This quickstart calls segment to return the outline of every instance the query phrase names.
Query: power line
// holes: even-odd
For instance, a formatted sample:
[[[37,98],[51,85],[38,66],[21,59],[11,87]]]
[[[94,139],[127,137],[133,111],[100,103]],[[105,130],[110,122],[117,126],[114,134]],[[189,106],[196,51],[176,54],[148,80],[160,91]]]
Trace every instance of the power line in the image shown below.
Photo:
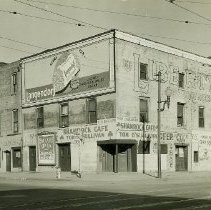
[[[93,24],[89,23],[85,21],[77,20],[79,19],[72,18],[68,16],[66,16],[56,12],[53,12],[53,11],[38,7],[34,5],[24,2],[23,2],[19,0],[14,0],[15,2],[30,6],[31,7],[47,12],[61,17],[73,20],[77,22],[79,22],[85,24],[89,26],[103,30],[107,30],[108,29],[98,26],[97,26]],[[78,25],[80,26],[79,23]]]
[[[0,39],[3,39],[8,40],[13,42],[22,44],[34,47],[41,49],[46,49],[44,48],[36,45],[30,44],[25,42],[19,41],[12,39],[1,36],[0,35]]]
[[[30,53],[31,55],[32,52],[22,50],[15,48],[9,47],[4,45],[0,45],[0,47],[1,47],[13,50],[26,53]]]
[[[199,17],[208,21],[211,21],[211,19],[210,19],[199,14],[193,11],[186,8],[175,3],[173,2],[176,0],[164,0],[167,1],[169,3],[170,3],[178,7],[179,8],[180,8],[186,11]]]
[[[95,9],[91,8],[83,7],[68,5],[61,4],[55,3],[50,2],[52,3],[42,1],[34,0],[28,0],[30,1],[43,4],[48,4],[63,7],[68,7],[83,10],[93,11],[96,12],[105,13],[116,14],[128,16],[139,17],[145,18],[156,19],[165,21],[176,22],[189,24],[206,25],[211,25],[211,24],[195,22],[191,21],[187,21],[176,19],[168,18],[153,16],[137,14],[121,12],[106,10]]]
[[[168,39],[180,41],[192,43],[199,44],[207,45],[211,45],[211,42],[200,42],[183,39],[180,39],[171,37],[161,36],[149,34],[141,33],[142,35],[147,36],[158,37],[159,38]]]
[[[36,19],[40,19],[49,21],[54,22],[63,23],[73,25],[79,26],[78,24],[65,21],[58,20],[47,18],[42,17],[38,16],[35,16],[22,13],[14,11],[12,11],[0,10],[0,12],[7,13],[14,15],[18,15],[32,18]],[[79,25],[82,26],[84,25]]]
[[[192,1],[187,1],[189,0],[185,1],[186,0],[182,1],[176,1],[179,3],[187,3],[200,4],[211,4],[211,2],[206,2]]]

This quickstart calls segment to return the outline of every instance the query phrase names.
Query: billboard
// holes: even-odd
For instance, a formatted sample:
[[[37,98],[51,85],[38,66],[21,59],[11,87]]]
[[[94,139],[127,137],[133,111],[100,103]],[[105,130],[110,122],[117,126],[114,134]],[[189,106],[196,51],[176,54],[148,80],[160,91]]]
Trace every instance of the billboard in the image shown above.
[[[38,135],[37,145],[38,147],[38,164],[41,165],[55,165],[55,136],[53,135]]]
[[[109,38],[105,40],[100,41],[79,48],[71,49],[57,53],[52,54],[48,56],[33,60],[25,62],[23,68],[24,76],[24,80],[23,84],[24,88],[23,96],[24,94],[23,101],[25,103],[34,103],[46,100],[54,99],[52,100],[58,99],[62,97],[68,97],[89,92],[93,92],[100,89],[105,89],[110,87],[110,77],[111,63],[111,59],[114,59],[110,52],[112,47],[112,45]]]

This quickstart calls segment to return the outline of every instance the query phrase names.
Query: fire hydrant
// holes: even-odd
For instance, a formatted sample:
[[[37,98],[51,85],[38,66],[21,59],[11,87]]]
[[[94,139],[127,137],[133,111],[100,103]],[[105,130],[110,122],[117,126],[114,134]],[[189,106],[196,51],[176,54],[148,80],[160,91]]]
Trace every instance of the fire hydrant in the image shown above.
[[[59,167],[57,167],[56,174],[56,178],[59,179],[61,178],[61,168]]]

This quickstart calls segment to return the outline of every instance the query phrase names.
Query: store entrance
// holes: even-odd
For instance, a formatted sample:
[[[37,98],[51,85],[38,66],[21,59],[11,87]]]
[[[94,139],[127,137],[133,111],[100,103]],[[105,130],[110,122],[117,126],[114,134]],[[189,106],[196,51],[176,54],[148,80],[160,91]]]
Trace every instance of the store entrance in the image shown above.
[[[59,166],[61,169],[61,171],[71,171],[71,157],[70,148],[70,144],[60,144],[59,147]]]
[[[181,146],[177,145],[175,146],[176,148],[175,158],[176,164],[176,171],[187,171],[188,169],[188,146]]]

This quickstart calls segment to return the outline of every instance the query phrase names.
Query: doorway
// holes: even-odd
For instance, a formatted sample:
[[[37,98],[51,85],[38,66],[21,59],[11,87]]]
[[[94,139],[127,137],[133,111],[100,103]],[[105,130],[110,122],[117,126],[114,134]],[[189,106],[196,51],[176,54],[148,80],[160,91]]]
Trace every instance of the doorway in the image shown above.
[[[34,146],[30,146],[29,149],[29,170],[32,171],[36,171],[36,147]]]
[[[177,145],[175,146],[176,151],[175,153],[176,171],[187,171],[188,169],[188,146],[183,146]]]
[[[11,152],[10,151],[6,151],[6,170],[7,172],[11,172]]]
[[[60,144],[58,145],[59,147],[59,166],[61,169],[61,171],[71,171],[71,157],[70,148],[70,144]]]

